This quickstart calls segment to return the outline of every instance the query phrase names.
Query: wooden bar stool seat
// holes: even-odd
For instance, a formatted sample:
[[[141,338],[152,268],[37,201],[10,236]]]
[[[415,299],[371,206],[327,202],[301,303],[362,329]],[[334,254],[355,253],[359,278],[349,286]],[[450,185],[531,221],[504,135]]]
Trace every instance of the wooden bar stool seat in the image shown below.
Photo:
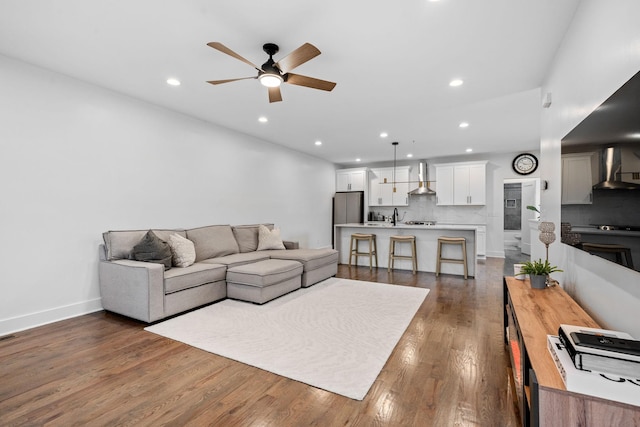
[[[376,268],[378,267],[376,235],[374,234],[355,233],[351,235],[350,248],[349,266],[351,266],[353,257],[357,258],[356,259],[356,265],[358,256],[369,256],[369,263],[370,269],[372,271],[373,261],[375,261]],[[359,250],[359,241],[368,241],[368,251],[364,252]]]
[[[438,238],[437,256],[436,269],[436,276],[440,275],[441,264],[442,262],[463,264],[464,268],[464,278],[467,279],[468,277],[467,257],[466,244],[466,239],[462,237],[446,237],[445,236]],[[442,258],[442,246],[443,244],[455,245],[459,245],[462,250],[462,258]]]
[[[634,269],[630,248],[621,245],[613,244],[604,244],[590,243],[582,242],[582,249],[590,253],[596,252],[601,253],[610,253],[615,255],[617,263],[630,268]],[[622,257],[624,256],[624,262]]]
[[[417,270],[417,259],[416,240],[415,236],[408,235],[396,236],[391,236],[390,239],[389,253],[388,266],[388,273],[394,268],[394,263],[395,259],[412,260],[412,271],[414,275]],[[411,248],[412,254],[411,256],[395,255],[395,243],[409,243]]]

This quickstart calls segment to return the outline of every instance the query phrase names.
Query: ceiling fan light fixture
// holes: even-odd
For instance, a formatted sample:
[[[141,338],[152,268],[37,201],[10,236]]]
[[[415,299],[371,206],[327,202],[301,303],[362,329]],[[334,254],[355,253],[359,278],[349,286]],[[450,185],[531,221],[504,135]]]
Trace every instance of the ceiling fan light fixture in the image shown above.
[[[259,76],[260,83],[264,86],[267,87],[279,87],[283,82],[284,81],[282,77],[278,75],[269,73],[264,73]]]

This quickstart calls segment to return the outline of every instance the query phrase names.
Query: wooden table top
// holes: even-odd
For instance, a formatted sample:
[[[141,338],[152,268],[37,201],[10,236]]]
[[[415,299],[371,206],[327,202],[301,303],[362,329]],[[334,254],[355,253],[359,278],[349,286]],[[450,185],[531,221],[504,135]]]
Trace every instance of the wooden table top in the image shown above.
[[[506,284],[508,289],[527,352],[540,386],[564,390],[566,389],[549,352],[547,348],[547,335],[557,335],[560,324],[575,325],[596,328],[601,328],[560,286],[555,286],[544,289],[532,289],[529,280],[518,280],[513,277],[505,277]]]

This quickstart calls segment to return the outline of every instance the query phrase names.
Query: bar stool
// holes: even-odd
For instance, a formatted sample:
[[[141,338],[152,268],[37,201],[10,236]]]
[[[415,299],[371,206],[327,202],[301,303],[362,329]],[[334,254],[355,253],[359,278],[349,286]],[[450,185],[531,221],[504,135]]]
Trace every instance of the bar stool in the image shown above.
[[[395,259],[399,259],[412,260],[412,264],[413,266],[412,271],[414,275],[417,270],[417,259],[416,240],[415,236],[408,235],[396,236],[391,236],[390,239],[389,253],[388,268],[389,273],[394,267],[394,263]],[[412,254],[411,256],[403,256],[395,254],[395,243],[410,243]]]
[[[372,234],[355,233],[351,235],[350,248],[349,266],[351,266],[352,261],[352,257],[356,256],[356,265],[357,263],[357,257],[362,256],[368,256],[369,258],[370,270],[372,270],[372,259],[375,259],[376,269],[378,266],[376,235]],[[359,252],[359,241],[368,241],[368,252]]]
[[[438,239],[437,255],[436,272],[436,276],[440,275],[441,264],[442,262],[455,263],[463,264],[464,268],[464,278],[467,279],[468,275],[467,259],[466,246],[466,239],[462,237],[446,237],[444,236],[439,238]],[[452,258],[441,258],[442,244],[460,245],[462,250],[462,259]]]
[[[613,244],[582,243],[582,249],[590,253],[596,252],[601,253],[608,253],[615,254],[616,259],[616,263],[634,269],[630,248],[621,245]],[[624,254],[624,263],[622,257]]]

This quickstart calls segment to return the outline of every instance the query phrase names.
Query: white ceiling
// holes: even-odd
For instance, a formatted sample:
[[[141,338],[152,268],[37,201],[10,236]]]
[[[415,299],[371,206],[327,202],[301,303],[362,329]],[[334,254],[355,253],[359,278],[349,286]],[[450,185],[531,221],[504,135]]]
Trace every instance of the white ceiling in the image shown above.
[[[540,85],[576,9],[579,0],[442,0],[435,2],[424,0],[327,0],[310,2],[287,0],[245,0],[223,1],[187,0],[117,0],[99,2],[82,0],[1,0],[0,5],[0,53],[135,97],[149,102],[344,165],[353,165],[356,157],[366,163],[392,159],[391,141],[399,141],[398,159],[411,152],[416,160],[462,154],[470,147],[477,153],[538,149],[541,102]],[[260,66],[267,58],[261,46],[268,41],[281,46],[276,61],[307,41],[319,48],[323,54],[296,68],[294,72],[338,83],[331,93],[287,84],[282,87],[283,102],[268,104],[267,90],[254,79],[214,86],[207,84],[207,80],[254,76],[255,69],[205,45],[216,40]],[[181,87],[171,87],[164,82],[171,76],[182,81]],[[466,82],[454,89],[447,84],[455,77]],[[457,127],[462,120],[471,124],[466,130]],[[265,115],[270,121],[263,125],[256,120]],[[386,140],[379,137],[381,131],[390,133]],[[320,147],[313,145],[317,139],[324,143]]]

